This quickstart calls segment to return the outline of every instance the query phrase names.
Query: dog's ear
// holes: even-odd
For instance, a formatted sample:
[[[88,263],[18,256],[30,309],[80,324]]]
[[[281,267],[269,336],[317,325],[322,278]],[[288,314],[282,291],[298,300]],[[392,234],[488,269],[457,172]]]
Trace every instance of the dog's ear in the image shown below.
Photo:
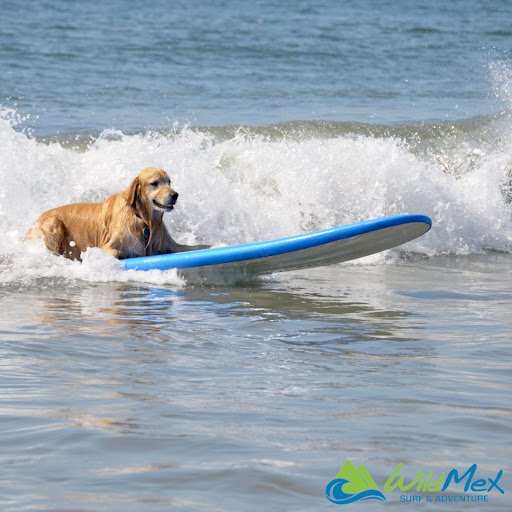
[[[137,198],[139,194],[140,190],[140,181],[138,177],[136,177],[132,182],[126,192],[127,194],[127,201],[129,205],[133,208],[137,207],[136,206]]]

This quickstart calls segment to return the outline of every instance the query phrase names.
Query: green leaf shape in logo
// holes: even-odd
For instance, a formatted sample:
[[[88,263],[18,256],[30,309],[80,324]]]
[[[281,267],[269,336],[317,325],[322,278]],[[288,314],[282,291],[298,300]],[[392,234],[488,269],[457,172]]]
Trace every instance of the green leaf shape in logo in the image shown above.
[[[355,494],[371,489],[372,490],[380,490],[378,486],[367,470],[365,466],[361,464],[357,467],[353,464],[351,460],[347,459],[337,474],[336,478],[348,480],[344,487],[344,492]]]

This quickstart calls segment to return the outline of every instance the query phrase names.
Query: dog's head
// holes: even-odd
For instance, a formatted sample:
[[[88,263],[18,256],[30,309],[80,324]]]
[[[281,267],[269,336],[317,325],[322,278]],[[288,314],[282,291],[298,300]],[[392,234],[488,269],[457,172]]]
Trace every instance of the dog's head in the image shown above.
[[[174,207],[178,198],[178,194],[171,186],[170,178],[166,172],[160,169],[154,168],[145,168],[141,172],[133,181],[127,191],[127,200],[130,205],[137,210],[142,210],[147,213],[150,218],[156,214],[161,216],[165,212],[171,211]]]

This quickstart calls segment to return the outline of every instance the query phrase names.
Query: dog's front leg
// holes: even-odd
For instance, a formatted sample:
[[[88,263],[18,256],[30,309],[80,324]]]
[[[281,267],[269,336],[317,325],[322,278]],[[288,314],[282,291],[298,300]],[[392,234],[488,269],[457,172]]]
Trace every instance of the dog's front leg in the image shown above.
[[[101,249],[111,255],[115,258],[117,259],[121,259],[121,251],[111,246],[107,245],[105,246],[100,247]]]

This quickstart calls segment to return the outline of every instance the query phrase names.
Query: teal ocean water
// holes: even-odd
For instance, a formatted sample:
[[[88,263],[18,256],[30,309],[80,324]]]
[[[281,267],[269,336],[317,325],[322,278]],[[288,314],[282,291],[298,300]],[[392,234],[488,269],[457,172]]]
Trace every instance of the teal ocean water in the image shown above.
[[[0,442],[0,509],[8,511],[315,511],[341,508],[440,511],[509,511],[511,507],[512,241],[512,5],[509,1],[336,1],[172,2],[0,1]],[[197,276],[166,272],[126,272],[109,256],[91,249],[80,264],[50,255],[41,245],[23,241],[23,233],[43,210],[68,202],[96,201],[124,188],[145,165],[167,169],[181,198],[166,223],[178,241],[239,243],[279,237],[400,213],[425,213],[434,220],[429,234],[399,248],[344,265],[250,279],[218,272]],[[347,458],[367,469],[387,500],[340,506],[327,501],[325,490]],[[494,479],[503,470],[497,488],[477,492],[466,479],[443,492],[422,485],[455,468],[461,475],[474,464],[479,468],[472,481]],[[423,483],[404,490],[386,488],[385,482],[401,462],[404,486],[422,472]]]
[[[170,4],[164,0],[128,7],[122,1],[100,2],[33,1],[25,5],[3,0],[0,30],[2,77],[0,92],[1,102],[33,117],[26,123],[43,135],[67,132],[87,132],[111,127],[124,130],[141,130],[172,126],[176,121],[200,126],[270,124],[295,120],[317,120],[387,122],[457,119],[488,114],[503,107],[496,100],[496,75],[502,74],[500,62],[509,63],[512,7],[508,1],[455,0],[451,2],[361,1],[276,1],[258,0],[247,5],[228,0],[211,3],[179,0]]]

